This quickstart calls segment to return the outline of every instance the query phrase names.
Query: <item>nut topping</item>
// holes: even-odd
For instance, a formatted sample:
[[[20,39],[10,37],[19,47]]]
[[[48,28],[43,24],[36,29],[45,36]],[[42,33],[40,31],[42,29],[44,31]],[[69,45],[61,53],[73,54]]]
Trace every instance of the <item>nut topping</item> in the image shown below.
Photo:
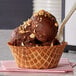
[[[38,27],[38,25],[35,26]]]
[[[55,23],[56,28],[58,25],[58,23]]]
[[[24,43],[22,41],[21,46],[24,46]]]
[[[40,10],[42,11],[39,11],[39,15],[44,15],[45,11],[44,13],[44,10]]]
[[[26,33],[28,32],[30,31],[26,31]]]
[[[30,34],[30,38],[35,38],[35,34],[31,33],[33,34]]]
[[[24,30],[20,30],[19,33],[25,33],[25,31]]]
[[[35,32],[35,28],[33,32],[34,34]]]
[[[37,12],[33,14],[34,17],[39,15],[38,14]]]
[[[38,47],[38,45],[35,46]]]
[[[42,17],[41,16],[39,21],[41,22],[42,21]]]
[[[24,29],[21,25],[19,28],[19,33],[25,33]]]

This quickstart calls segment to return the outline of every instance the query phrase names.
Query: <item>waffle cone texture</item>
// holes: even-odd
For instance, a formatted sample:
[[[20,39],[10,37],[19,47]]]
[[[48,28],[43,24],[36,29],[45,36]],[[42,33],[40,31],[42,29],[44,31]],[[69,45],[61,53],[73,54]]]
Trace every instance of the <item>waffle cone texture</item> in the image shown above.
[[[17,65],[18,65],[18,67],[22,68],[37,69],[45,69],[57,67],[59,61],[64,49],[67,44],[68,43],[64,42],[60,45],[56,45],[51,47],[52,46],[43,46],[33,47],[35,46],[31,47],[19,46],[14,46],[12,45],[8,42],[9,47],[13,55]]]

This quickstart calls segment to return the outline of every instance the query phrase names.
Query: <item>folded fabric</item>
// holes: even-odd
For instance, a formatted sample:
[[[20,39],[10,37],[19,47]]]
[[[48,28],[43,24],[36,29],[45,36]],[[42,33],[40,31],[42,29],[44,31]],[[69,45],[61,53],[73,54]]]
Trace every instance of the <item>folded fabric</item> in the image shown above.
[[[14,60],[10,60],[6,61],[8,60],[4,61],[0,61],[1,65],[0,69],[1,73],[2,71],[11,72],[60,72],[58,73],[63,72],[68,72],[73,71],[72,64],[73,63],[70,63],[68,59],[64,58],[60,59],[60,61],[57,67],[56,68],[48,69],[24,69],[17,67],[17,66]],[[74,63],[73,66],[75,65]]]

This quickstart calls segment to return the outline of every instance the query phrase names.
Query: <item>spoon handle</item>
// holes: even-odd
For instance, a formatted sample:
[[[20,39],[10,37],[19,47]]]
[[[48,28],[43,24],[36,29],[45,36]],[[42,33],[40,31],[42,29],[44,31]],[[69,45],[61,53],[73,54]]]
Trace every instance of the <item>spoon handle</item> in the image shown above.
[[[62,22],[60,26],[61,26],[59,30],[58,31],[56,38],[59,40],[61,39],[63,31],[63,29],[65,25],[74,12],[76,9],[76,3],[75,3],[67,15]]]

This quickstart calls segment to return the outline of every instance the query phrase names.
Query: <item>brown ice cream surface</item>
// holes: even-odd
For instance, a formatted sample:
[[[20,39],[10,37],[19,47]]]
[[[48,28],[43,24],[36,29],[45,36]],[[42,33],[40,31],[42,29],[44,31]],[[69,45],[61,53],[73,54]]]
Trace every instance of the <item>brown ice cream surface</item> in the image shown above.
[[[43,10],[40,11],[36,13],[38,14],[33,15],[32,18],[32,28],[35,29],[35,34],[38,40],[42,42],[51,41],[54,39],[57,33],[58,29],[58,24],[55,17],[51,14]]]
[[[24,22],[23,24],[13,30],[11,37],[11,40],[10,41],[12,45],[19,46],[50,46],[52,42],[54,46],[55,45],[59,44],[59,41],[55,38],[58,30],[58,24],[55,17],[51,14],[43,10],[40,10],[40,11],[34,14],[33,15],[29,20],[25,21]]]

